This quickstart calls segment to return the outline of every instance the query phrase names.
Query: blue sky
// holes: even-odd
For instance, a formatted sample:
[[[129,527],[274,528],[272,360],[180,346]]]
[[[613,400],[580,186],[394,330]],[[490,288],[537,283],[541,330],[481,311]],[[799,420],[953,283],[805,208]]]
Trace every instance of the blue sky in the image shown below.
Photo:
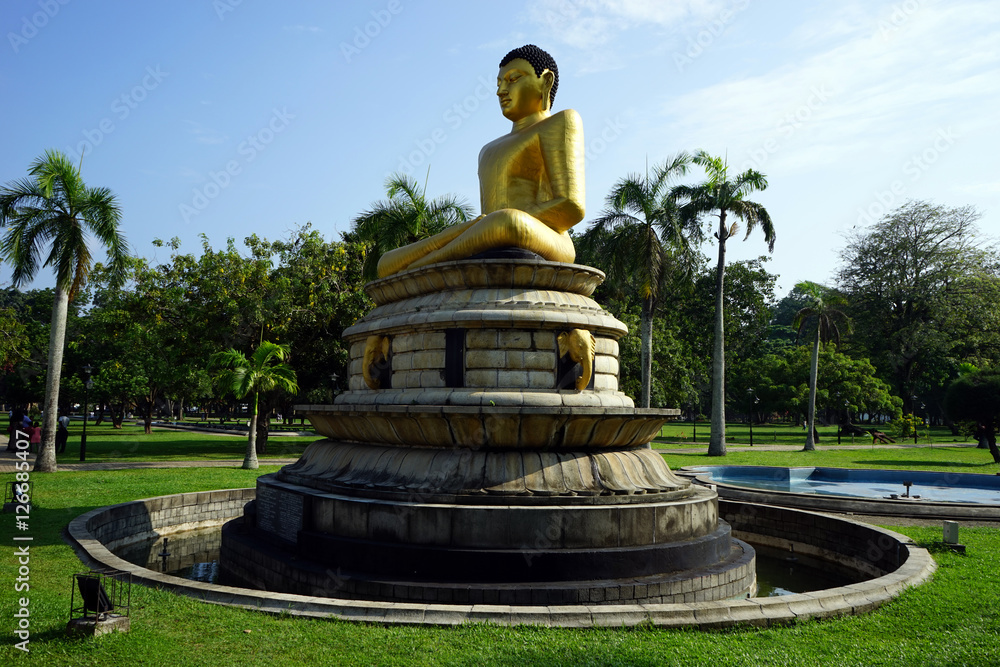
[[[532,42],[553,53],[561,70],[555,109],[575,108],[584,119],[587,148],[587,223],[599,215],[613,182],[683,150],[707,149],[740,170],[751,166],[767,174],[771,186],[757,197],[772,214],[778,237],[768,270],[779,275],[779,296],[803,279],[832,284],[847,230],[861,228],[910,197],[981,209],[980,229],[994,237],[1000,232],[1000,130],[1000,12],[987,0],[777,3],[748,0],[542,0],[502,3],[384,1],[343,3],[246,0],[147,1],[5,0],[0,7],[0,120],[0,182],[19,178],[46,148],[58,148],[82,160],[86,183],[112,188],[124,209],[123,228],[136,254],[156,258],[152,239],[180,237],[183,251],[198,252],[202,232],[216,248],[254,233],[275,240],[306,221],[332,239],[348,228],[353,217],[384,196],[384,180],[392,171],[406,171],[423,183],[429,166],[428,195],[457,194],[478,208],[477,154],[481,145],[510,130],[494,97],[497,65],[508,49]],[[730,261],[767,254],[760,232],[729,244]],[[9,270],[0,266],[0,285],[9,282]],[[35,285],[51,284],[47,271]]]

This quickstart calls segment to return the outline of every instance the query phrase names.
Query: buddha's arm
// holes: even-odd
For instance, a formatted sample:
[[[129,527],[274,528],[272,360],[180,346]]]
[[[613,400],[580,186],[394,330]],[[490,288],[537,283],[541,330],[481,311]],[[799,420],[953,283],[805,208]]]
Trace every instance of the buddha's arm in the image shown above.
[[[526,206],[525,212],[540,220],[557,232],[565,232],[583,219],[585,214],[584,207],[585,198],[584,181],[584,144],[582,123],[578,114],[570,109],[553,116],[550,123],[539,133],[542,155],[549,178],[553,196],[550,200]]]

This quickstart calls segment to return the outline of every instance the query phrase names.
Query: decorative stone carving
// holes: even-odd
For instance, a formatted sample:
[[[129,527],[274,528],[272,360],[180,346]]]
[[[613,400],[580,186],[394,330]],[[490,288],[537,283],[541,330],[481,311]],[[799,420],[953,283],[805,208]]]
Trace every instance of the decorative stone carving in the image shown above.
[[[575,329],[558,334],[557,340],[560,358],[567,355],[575,362],[581,365],[582,374],[576,381],[576,389],[582,392],[589,384],[593,374],[596,343],[596,339],[591,332],[580,329]]]

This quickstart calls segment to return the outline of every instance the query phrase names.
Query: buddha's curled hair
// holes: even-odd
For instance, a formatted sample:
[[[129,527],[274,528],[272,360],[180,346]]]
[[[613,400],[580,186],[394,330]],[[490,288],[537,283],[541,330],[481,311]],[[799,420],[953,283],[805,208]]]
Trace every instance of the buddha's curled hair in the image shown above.
[[[499,67],[503,67],[514,59],[523,59],[531,64],[536,75],[540,77],[546,69],[551,70],[554,76],[553,85],[550,92],[550,108],[552,107],[558,86],[559,80],[558,68],[555,61],[549,53],[532,44],[528,44],[510,51],[501,61]]]

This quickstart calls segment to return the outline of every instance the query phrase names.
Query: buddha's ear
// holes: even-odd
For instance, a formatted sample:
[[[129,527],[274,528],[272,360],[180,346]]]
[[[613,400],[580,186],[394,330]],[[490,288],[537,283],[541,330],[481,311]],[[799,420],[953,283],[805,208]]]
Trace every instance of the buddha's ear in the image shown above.
[[[550,110],[551,104],[551,92],[555,79],[554,73],[550,69],[546,69],[541,73],[542,82],[543,106],[545,110]]]

